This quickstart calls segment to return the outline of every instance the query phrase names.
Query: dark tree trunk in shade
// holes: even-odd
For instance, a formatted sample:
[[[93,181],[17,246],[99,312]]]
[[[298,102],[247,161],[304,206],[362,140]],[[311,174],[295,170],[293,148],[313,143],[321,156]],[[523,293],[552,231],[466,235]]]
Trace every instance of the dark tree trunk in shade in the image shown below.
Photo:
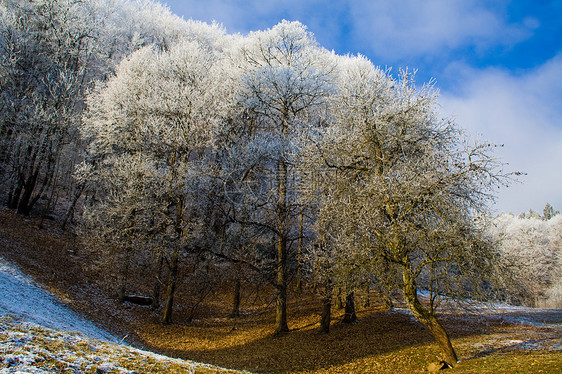
[[[277,212],[279,221],[277,247],[277,254],[276,285],[278,293],[276,303],[276,327],[274,333],[276,335],[289,331],[287,320],[287,213],[287,166],[284,160],[280,159],[278,162],[278,193]]]
[[[129,268],[130,262],[130,254],[131,250],[129,246],[125,252],[125,256],[123,264],[122,263],[121,276],[120,283],[118,293],[118,298],[120,302],[124,302],[126,293],[126,288],[128,277]]]
[[[342,321],[344,323],[353,323],[357,321],[358,319],[356,315],[355,302],[354,297],[354,293],[352,290],[346,297],[345,308],[345,312],[344,317]]]
[[[175,247],[169,262],[169,279],[165,297],[165,302],[161,317],[161,321],[163,324],[167,324],[171,323],[174,297],[178,279],[178,267],[180,248],[179,248],[183,234],[183,214],[184,200],[183,196],[178,196],[177,199],[176,216],[175,229],[177,236],[178,243]]]
[[[336,300],[336,308],[339,309],[343,309],[344,305],[342,299],[342,290],[340,286],[337,291]]]
[[[240,279],[237,279],[235,283],[233,294],[233,301],[232,310],[230,314],[230,318],[235,318],[240,316],[241,291],[241,283]]]
[[[365,288],[364,307],[366,308],[370,307],[371,303],[370,302],[370,285],[368,282],[365,287]]]
[[[322,302],[323,306],[322,307],[322,311],[320,328],[320,332],[325,333],[329,333],[330,329],[331,319],[331,313],[332,291],[332,287],[331,282],[328,282],[325,288],[324,295]]]
[[[158,259],[157,259],[154,283],[153,287],[152,308],[154,311],[160,307],[160,294],[162,282],[161,280],[163,263],[164,257],[161,248],[158,252]]]
[[[162,312],[161,322],[164,324],[170,324],[172,315],[174,296],[176,288],[178,276],[178,265],[179,249],[175,249],[170,262],[170,272],[168,284],[165,297],[165,301],[164,308]]]
[[[303,218],[304,214],[301,212],[299,216],[299,236],[298,240],[297,259],[297,273],[296,286],[296,290],[299,295],[302,293],[302,264],[303,242],[303,234],[304,230],[303,223]]]

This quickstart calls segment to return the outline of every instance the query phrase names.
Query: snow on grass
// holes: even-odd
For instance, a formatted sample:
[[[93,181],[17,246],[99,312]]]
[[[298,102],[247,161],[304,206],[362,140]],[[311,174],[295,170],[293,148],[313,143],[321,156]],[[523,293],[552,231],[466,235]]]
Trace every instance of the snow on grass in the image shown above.
[[[498,319],[506,323],[514,325],[551,328],[562,331],[562,309],[544,308],[535,308],[520,306],[516,306],[497,303],[481,303],[470,307],[473,313],[483,316],[490,320]]]
[[[118,342],[118,339],[77,314],[62,304],[55,296],[36,284],[13,265],[0,258],[0,315],[14,315],[24,321],[34,322],[42,326],[74,332],[79,332],[90,337]]]
[[[512,325],[517,331],[511,331],[520,338],[509,339],[505,333],[472,344],[474,348],[483,349],[487,351],[498,350],[537,351],[562,352],[562,309],[544,308],[535,308],[488,302],[479,302],[472,300],[466,300],[460,301],[446,298],[441,305],[440,310],[451,316],[455,315],[459,318],[469,320],[473,318],[487,325],[490,321],[506,326]],[[406,306],[393,308],[390,312],[409,316],[411,321],[419,323]],[[430,296],[428,291],[422,290],[417,292],[420,300],[427,301]],[[467,322],[467,329],[472,329],[471,324]]]
[[[521,306],[517,306],[493,302],[483,302],[472,300],[466,300],[444,299],[440,310],[447,311],[452,311],[465,310],[469,313],[491,319],[500,319],[509,324],[526,326],[562,328],[562,309],[550,308],[536,308]],[[429,291],[423,290],[418,290],[418,297],[422,300],[428,300],[430,296]]]
[[[0,258],[0,374],[15,373],[46,373],[59,372],[82,373],[187,373],[209,374],[214,373],[236,373],[238,372],[207,365],[163,356],[118,344],[116,338],[83,318],[62,304],[56,297],[37,285],[13,265]]]
[[[171,358],[102,340],[91,338],[80,334],[46,328],[30,322],[24,322],[9,316],[0,317],[0,374],[15,373],[45,373],[58,372],[91,373],[195,373],[201,374],[220,373],[237,373],[236,371],[219,368],[209,365]]]

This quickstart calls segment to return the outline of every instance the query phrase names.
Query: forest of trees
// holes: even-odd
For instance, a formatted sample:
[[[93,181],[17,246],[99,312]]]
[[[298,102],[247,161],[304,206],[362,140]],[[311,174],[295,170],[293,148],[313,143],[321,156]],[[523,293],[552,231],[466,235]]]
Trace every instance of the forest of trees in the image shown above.
[[[558,308],[562,307],[562,215],[547,203],[542,214],[531,210],[518,216],[511,214],[501,214],[492,221],[488,228],[488,232],[492,235],[500,250],[502,261],[511,274],[510,281],[512,282],[511,291],[504,296],[511,303],[535,307],[541,307]]]
[[[59,219],[63,228],[71,226],[108,271],[119,278],[117,295],[126,298],[130,264],[143,263],[153,271],[153,305],[164,323],[172,322],[175,295],[181,283],[202,291],[212,282],[234,285],[233,317],[239,315],[240,285],[245,278],[273,288],[276,296],[276,334],[290,331],[287,292],[300,292],[307,286],[322,295],[322,331],[329,332],[332,299],[337,289],[346,294],[346,318],[352,321],[355,289],[378,289],[392,306],[391,293],[400,289],[411,312],[435,337],[447,362],[456,363],[456,354],[436,315],[440,298],[499,299],[541,306],[548,300],[560,300],[560,216],[548,205],[542,217],[504,215],[491,220],[488,209],[498,186],[509,184],[511,176],[493,154],[495,146],[469,137],[452,120],[441,117],[436,104],[436,90],[430,85],[416,86],[413,73],[382,70],[362,56],[339,56],[321,47],[303,24],[284,21],[270,29],[245,35],[228,35],[222,27],[176,17],[168,9],[153,1],[95,0],[0,0],[0,190],[2,202],[19,213]],[[429,305],[419,302],[419,289],[429,291]],[[190,270],[180,282],[180,266]]]

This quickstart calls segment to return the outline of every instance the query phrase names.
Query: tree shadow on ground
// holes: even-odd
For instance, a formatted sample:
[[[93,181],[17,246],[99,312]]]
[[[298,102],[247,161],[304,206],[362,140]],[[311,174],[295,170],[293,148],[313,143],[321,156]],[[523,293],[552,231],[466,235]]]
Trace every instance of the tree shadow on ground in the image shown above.
[[[45,230],[37,230],[37,220],[16,215],[9,211],[0,210],[0,241],[3,247],[3,256],[12,260],[37,280],[67,298],[71,306],[107,328],[117,336],[128,336],[127,340],[143,347],[172,356],[233,368],[245,369],[258,372],[296,372],[319,370],[330,372],[337,367],[372,357],[388,364],[385,372],[398,371],[397,367],[407,367],[402,372],[410,372],[406,364],[396,366],[396,362],[384,361],[383,356],[393,356],[397,361],[414,360],[411,356],[420,355],[416,368],[425,369],[427,362],[438,360],[439,352],[427,330],[408,313],[401,311],[388,312],[377,306],[358,311],[360,322],[350,325],[341,324],[342,311],[334,308],[332,331],[327,335],[318,333],[321,305],[317,297],[309,295],[301,299],[295,297],[289,307],[291,332],[275,338],[271,336],[274,324],[274,308],[247,304],[244,316],[238,319],[212,318],[208,316],[226,315],[230,312],[229,295],[213,301],[219,306],[192,323],[163,326],[158,323],[158,316],[145,307],[119,303],[108,295],[108,290],[97,285],[104,273],[90,270],[88,258],[78,250],[75,236],[58,231],[56,223],[47,223]],[[491,333],[493,325],[509,324],[505,313],[496,319],[473,317],[460,313],[444,313],[440,318],[453,339]],[[491,347],[478,350],[465,349],[465,356],[492,355]],[[561,311],[556,314],[544,314],[542,323],[560,323]],[[175,319],[181,322],[182,312],[180,307]],[[178,307],[185,300],[178,298]]]
[[[171,356],[218,365],[224,367],[242,369],[265,373],[324,370],[368,357],[387,354],[407,348],[426,345],[433,342],[433,338],[426,329],[411,316],[401,311],[384,311],[373,308],[359,312],[360,320],[353,324],[343,324],[338,322],[342,315],[335,316],[339,319],[333,325],[329,334],[318,333],[318,323],[310,323],[311,318],[319,319],[318,314],[298,317],[293,317],[302,324],[289,333],[275,337],[271,336],[273,324],[269,321],[239,321],[235,328],[224,321],[217,321],[213,326],[203,322],[187,325],[178,325],[168,326],[152,325],[146,333],[148,345],[153,349]],[[468,329],[445,319],[447,327],[454,338],[483,333],[479,327]],[[162,338],[151,341],[159,333]],[[434,354],[439,354],[436,346]]]

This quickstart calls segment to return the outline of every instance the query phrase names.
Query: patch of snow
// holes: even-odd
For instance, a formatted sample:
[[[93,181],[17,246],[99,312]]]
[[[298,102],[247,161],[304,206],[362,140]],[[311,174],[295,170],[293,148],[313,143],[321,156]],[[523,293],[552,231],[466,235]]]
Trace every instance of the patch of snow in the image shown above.
[[[53,295],[35,283],[15,266],[0,257],[0,315],[12,315],[22,320],[36,323],[42,326],[74,332],[78,332],[90,337],[117,342],[119,340],[113,336],[82,317],[64,305]]]
[[[232,373],[236,372],[209,365],[169,357],[102,340],[90,338],[81,334],[54,330],[42,327],[30,322],[22,322],[9,316],[0,318],[0,350],[3,354],[0,358],[0,374],[17,373],[46,373],[55,371],[80,373],[85,372],[131,374],[136,372],[126,368],[146,364],[145,370],[159,366],[159,373],[164,368],[174,365],[174,372],[195,373],[197,368],[207,368],[211,373],[226,372]]]
[[[519,344],[524,342],[521,340],[510,340],[509,339],[508,344]]]
[[[9,374],[32,373],[37,374],[52,373],[53,369],[71,372],[89,372],[131,374],[135,372],[122,367],[121,362],[129,362],[139,356],[145,357],[142,361],[154,360],[165,365],[173,363],[186,373],[195,372],[195,368],[212,368],[211,372],[228,371],[209,365],[172,358],[122,345],[118,339],[99,328],[64,305],[54,296],[24,274],[15,266],[0,257],[0,374]],[[52,366],[52,362],[56,363],[56,368]]]
[[[390,312],[395,313],[402,314],[408,316],[411,322],[416,323],[420,322],[413,316],[413,315],[409,309],[404,307],[396,307],[392,309],[391,308]]]
[[[491,319],[499,319],[510,324],[535,327],[549,327],[558,329],[562,329],[562,309],[548,308],[536,308],[499,303],[489,302],[484,302],[468,299],[464,300],[444,299],[441,305],[441,310],[457,310],[464,309],[471,314],[479,315]],[[430,296],[430,292],[426,290],[418,290],[418,298],[428,300]]]

